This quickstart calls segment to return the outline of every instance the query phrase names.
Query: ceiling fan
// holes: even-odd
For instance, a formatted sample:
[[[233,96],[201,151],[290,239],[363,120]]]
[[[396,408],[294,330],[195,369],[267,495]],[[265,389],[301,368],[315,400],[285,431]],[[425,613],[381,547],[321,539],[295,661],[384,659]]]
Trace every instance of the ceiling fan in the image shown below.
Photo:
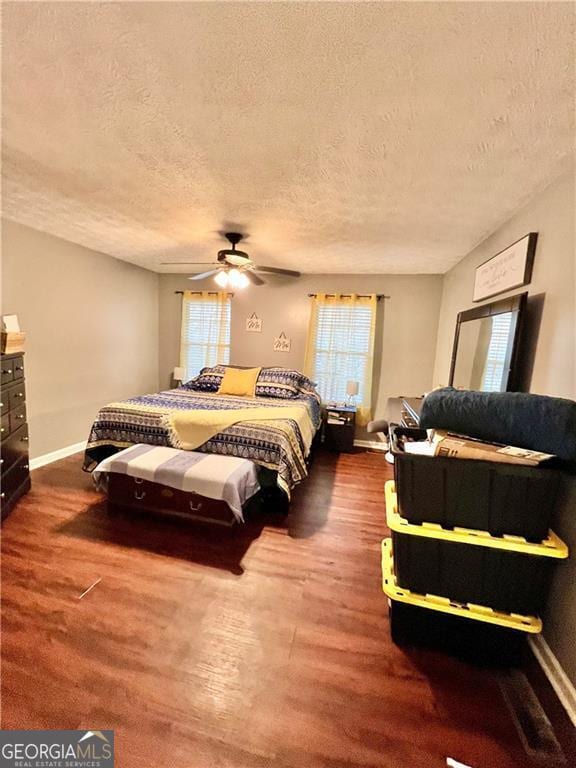
[[[236,245],[243,239],[243,235],[235,232],[229,232],[224,235],[232,247],[217,251],[217,263],[211,262],[162,262],[166,265],[185,264],[213,264],[215,268],[191,276],[189,280],[201,280],[214,275],[218,285],[223,288],[229,287],[238,288],[246,287],[249,283],[258,286],[266,283],[256,272],[282,275],[293,277],[300,277],[301,273],[297,271],[273,267],[261,266],[254,263],[246,252],[237,249]]]

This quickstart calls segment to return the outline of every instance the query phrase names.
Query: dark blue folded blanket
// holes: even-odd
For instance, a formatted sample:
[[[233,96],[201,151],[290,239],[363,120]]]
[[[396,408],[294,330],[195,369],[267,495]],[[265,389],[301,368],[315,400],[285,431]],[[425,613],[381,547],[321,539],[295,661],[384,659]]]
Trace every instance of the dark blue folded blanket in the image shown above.
[[[441,429],[485,440],[553,454],[566,461],[576,462],[576,402],[566,399],[517,392],[495,393],[475,391],[463,391],[448,387],[430,393],[425,399],[421,410],[420,427]]]

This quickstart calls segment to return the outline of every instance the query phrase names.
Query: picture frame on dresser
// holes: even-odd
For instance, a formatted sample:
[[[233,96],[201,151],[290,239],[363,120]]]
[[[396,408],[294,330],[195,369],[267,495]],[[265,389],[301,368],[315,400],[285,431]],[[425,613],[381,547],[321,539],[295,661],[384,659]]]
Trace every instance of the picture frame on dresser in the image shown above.
[[[0,357],[1,377],[1,394],[0,459],[2,488],[0,494],[1,517],[3,521],[11,512],[19,499],[31,489],[29,462],[29,434],[27,420],[24,353],[18,352],[9,354],[2,353]]]

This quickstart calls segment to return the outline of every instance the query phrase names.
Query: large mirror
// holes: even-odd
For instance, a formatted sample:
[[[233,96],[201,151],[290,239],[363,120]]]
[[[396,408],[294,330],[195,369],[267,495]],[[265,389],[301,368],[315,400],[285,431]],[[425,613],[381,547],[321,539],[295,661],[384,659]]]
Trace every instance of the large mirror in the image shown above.
[[[517,360],[519,331],[527,293],[523,293],[516,296],[469,310],[458,315],[453,352],[450,379],[451,386],[462,389],[498,392],[517,389]]]

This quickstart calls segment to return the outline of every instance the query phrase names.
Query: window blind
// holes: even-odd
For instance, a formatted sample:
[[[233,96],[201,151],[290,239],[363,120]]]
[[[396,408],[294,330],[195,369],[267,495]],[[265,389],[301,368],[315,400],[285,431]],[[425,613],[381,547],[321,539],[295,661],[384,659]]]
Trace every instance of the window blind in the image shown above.
[[[185,381],[189,380],[198,374],[203,367],[229,363],[230,355],[230,331],[231,309],[230,297],[226,294],[195,294],[186,292],[183,297],[180,365],[185,368]]]
[[[509,336],[512,319],[512,313],[503,313],[492,318],[492,329],[482,381],[482,390],[496,392],[501,391],[504,372],[504,367],[507,356]]]
[[[309,335],[306,365],[307,373],[317,384],[319,393],[325,402],[344,402],[347,398],[347,381],[354,381],[359,383],[359,392],[354,401],[359,407],[359,412],[362,422],[369,418],[370,410],[376,303],[376,297],[361,298],[356,296],[342,297],[327,297],[319,294],[314,301]]]

